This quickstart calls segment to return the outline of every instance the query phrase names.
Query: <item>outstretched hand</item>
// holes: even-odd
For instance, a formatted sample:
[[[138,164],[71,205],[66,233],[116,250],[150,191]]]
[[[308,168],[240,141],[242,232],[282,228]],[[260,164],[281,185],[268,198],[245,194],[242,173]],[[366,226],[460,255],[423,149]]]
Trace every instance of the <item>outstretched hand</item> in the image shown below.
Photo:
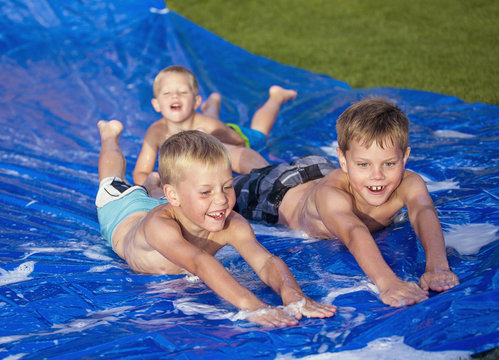
[[[317,302],[305,296],[301,300],[291,303],[285,307],[287,311],[292,313],[297,319],[301,319],[303,316],[313,318],[325,318],[333,316],[337,310],[337,306],[330,304],[325,304]]]
[[[282,327],[295,326],[302,317],[324,318],[331,317],[335,314],[337,307],[333,305],[330,305],[317,302],[305,296],[301,300],[291,303],[287,306],[271,307],[271,306],[251,312],[241,311],[236,317],[236,319],[244,319],[259,325],[273,327]]]
[[[283,308],[279,307],[274,307],[271,306],[254,311],[250,312],[241,311],[235,319],[244,319],[261,326],[274,327],[278,328],[283,327],[294,326],[298,324],[298,319]]]
[[[444,270],[439,270],[427,271],[422,275],[420,279],[419,284],[423,290],[427,291],[431,289],[432,290],[439,292],[447,290],[459,284],[458,278],[451,270],[446,269]]]
[[[380,291],[380,297],[383,303],[395,307],[400,307],[404,306],[413,305],[422,301],[428,299],[428,290],[424,290],[415,283],[411,282],[408,282],[398,279],[393,282],[386,288]]]

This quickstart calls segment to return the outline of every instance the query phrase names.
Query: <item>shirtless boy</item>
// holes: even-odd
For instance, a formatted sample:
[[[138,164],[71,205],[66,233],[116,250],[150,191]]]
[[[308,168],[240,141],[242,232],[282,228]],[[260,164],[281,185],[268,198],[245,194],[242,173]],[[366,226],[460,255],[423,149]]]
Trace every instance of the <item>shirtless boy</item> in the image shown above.
[[[305,296],[284,262],[271,254],[258,242],[248,221],[232,210],[235,200],[230,159],[227,150],[215,137],[199,131],[183,131],[169,138],[160,149],[159,162],[159,175],[166,200],[150,198],[143,186],[131,186],[125,183],[125,160],[119,146],[119,137],[123,127],[118,120],[98,122],[101,139],[99,166],[100,187],[96,199],[96,205],[102,234],[119,256],[137,273],[158,274],[194,274],[216,293],[239,309],[248,313],[245,319],[261,325],[278,327],[295,325],[302,316],[325,318],[333,315],[337,307],[318,303]],[[287,308],[269,306],[240,284],[235,279],[213,255],[225,245],[232,245],[255,271],[261,280],[281,296],[284,306],[295,304]]]
[[[339,145],[337,152],[341,169],[336,169],[327,159],[317,156],[303,157],[290,164],[272,165],[235,178],[234,185],[237,198],[236,210],[249,220],[279,223],[304,232],[313,237],[329,239],[337,237],[345,244],[367,276],[374,282],[384,303],[395,307],[415,304],[428,298],[429,289],[442,292],[459,284],[457,276],[449,269],[442,230],[433,203],[423,179],[417,174],[404,168],[411,150],[408,145],[409,122],[404,113],[397,107],[381,99],[367,99],[350,106],[339,118],[336,125]],[[403,207],[407,208],[410,222],[425,251],[426,257],[426,269],[418,284],[400,280],[384,260],[371,234],[389,225],[394,215]]]
[[[196,112],[201,104],[198,81],[191,71],[181,66],[174,65],[163,69],[154,79],[152,105],[157,112],[161,113],[162,118],[150,125],[144,138],[143,145],[135,166],[133,176],[135,184],[143,184],[149,174],[154,171],[157,155],[163,141],[172,135],[184,130],[201,130],[218,138],[230,151],[233,169],[236,173],[247,173],[252,169],[266,166],[270,164],[257,152],[265,146],[266,139],[273,126],[279,112],[281,105],[297,96],[296,91],[285,89],[279,86],[272,86],[269,90],[269,98],[262,107],[258,109],[253,117],[250,128],[245,128],[232,124],[227,124],[218,119],[218,113],[220,109],[220,94],[212,94],[203,106],[203,112],[209,116]]]

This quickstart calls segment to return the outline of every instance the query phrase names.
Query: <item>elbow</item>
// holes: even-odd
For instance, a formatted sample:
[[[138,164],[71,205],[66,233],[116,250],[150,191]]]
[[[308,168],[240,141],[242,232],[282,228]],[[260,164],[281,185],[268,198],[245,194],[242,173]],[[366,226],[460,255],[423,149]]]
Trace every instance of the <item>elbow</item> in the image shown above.
[[[205,268],[210,259],[207,259],[207,255],[204,251],[200,250],[190,258],[188,262],[180,265],[191,274],[197,276],[201,278],[200,274],[201,275],[209,271],[208,267]]]
[[[147,177],[147,174],[143,172],[137,171],[133,171],[132,175],[134,183],[134,184],[139,185],[143,185]]]
[[[365,225],[356,224],[351,226],[345,233],[344,235],[340,235],[339,237],[344,244],[351,252],[355,249],[361,246],[362,241],[366,236],[371,237],[371,233]]]
[[[141,183],[140,178],[138,174],[134,172],[133,172],[132,176],[134,183],[134,184],[138,185],[142,185],[142,181]]]
[[[419,237],[422,229],[424,229],[425,225],[434,223],[438,223],[438,216],[435,207],[432,205],[427,205],[409,214],[409,220],[417,236]]]
[[[262,281],[268,285],[273,273],[278,272],[284,266],[286,266],[282,260],[278,257],[274,255],[270,254],[269,256],[261,267],[258,272],[259,276],[262,280]]]

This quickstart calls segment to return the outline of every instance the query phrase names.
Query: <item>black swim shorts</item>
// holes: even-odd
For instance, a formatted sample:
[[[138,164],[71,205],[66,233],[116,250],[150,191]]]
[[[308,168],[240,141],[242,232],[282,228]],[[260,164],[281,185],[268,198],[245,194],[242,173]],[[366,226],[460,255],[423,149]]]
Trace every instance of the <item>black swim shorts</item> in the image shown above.
[[[278,223],[278,210],[284,196],[288,190],[298,185],[323,177],[331,171],[336,168],[328,159],[317,155],[310,155],[299,158],[291,163],[285,163],[252,170],[251,173],[237,176],[234,180],[234,187],[237,199],[234,210],[249,220],[256,221],[262,221],[271,224]]]

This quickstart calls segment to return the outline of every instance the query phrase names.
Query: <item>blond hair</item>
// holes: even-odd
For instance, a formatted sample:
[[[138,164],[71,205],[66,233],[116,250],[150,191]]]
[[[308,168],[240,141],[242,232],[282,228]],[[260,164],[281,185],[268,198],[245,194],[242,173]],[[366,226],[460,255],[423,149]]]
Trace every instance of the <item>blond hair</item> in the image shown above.
[[[229,153],[223,144],[213,136],[197,130],[189,130],[180,132],[168,138],[162,145],[160,149],[158,165],[158,170],[162,185],[169,184],[176,185],[183,180],[184,170],[190,168],[195,162],[203,165],[213,167],[224,165],[231,169],[231,162]]]
[[[171,65],[161,70],[156,76],[154,80],[153,87],[153,95],[156,99],[160,90],[160,82],[163,77],[170,72],[174,72],[178,73],[183,74],[188,78],[190,83],[191,89],[193,91],[194,95],[198,95],[199,91],[199,86],[198,81],[196,77],[193,72],[186,68],[182,66],[178,65]]]
[[[359,141],[368,149],[374,141],[382,148],[387,144],[392,144],[399,147],[404,153],[408,147],[409,129],[409,120],[400,108],[384,99],[378,98],[370,98],[355,103],[348,108],[341,114],[336,123],[337,139],[340,148],[343,153],[349,150],[349,146],[352,141]]]

